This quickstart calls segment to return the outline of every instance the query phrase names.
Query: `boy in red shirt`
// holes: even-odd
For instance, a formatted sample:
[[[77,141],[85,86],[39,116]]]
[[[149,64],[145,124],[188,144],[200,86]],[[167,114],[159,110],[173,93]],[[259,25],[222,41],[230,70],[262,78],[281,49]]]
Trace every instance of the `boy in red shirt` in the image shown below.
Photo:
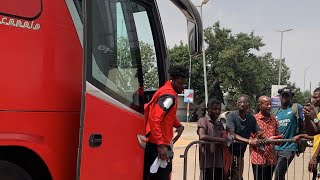
[[[178,140],[182,133],[184,128],[180,123],[176,116],[177,108],[177,94],[182,93],[186,86],[188,75],[189,77],[188,69],[181,65],[172,66],[169,70],[170,80],[171,81],[167,81],[164,86],[157,90],[153,96],[150,102],[146,105],[145,110],[145,114],[147,117],[147,127],[146,125],[147,142],[145,151],[144,166],[144,180],[169,180],[172,169],[172,163],[169,156],[169,152],[172,150],[170,146],[172,140],[174,144]],[[150,168],[156,158],[167,161],[167,164],[165,168],[159,167],[156,173],[150,173]],[[177,135],[173,138],[173,127],[176,128]]]

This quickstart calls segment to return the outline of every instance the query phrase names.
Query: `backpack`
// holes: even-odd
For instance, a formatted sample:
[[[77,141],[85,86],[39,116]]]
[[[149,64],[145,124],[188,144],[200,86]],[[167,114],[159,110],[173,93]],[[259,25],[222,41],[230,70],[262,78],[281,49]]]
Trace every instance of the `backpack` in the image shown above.
[[[297,136],[299,134],[304,134],[305,132],[305,131],[304,127],[299,125],[299,116],[298,107],[298,103],[293,103],[291,107],[294,114],[296,118],[295,118],[297,122],[297,127],[296,132]],[[306,147],[308,146],[307,141],[300,141],[298,144],[297,142],[298,146],[298,151],[296,152],[297,156],[298,156],[305,151]],[[281,107],[272,112],[272,113],[275,117]]]

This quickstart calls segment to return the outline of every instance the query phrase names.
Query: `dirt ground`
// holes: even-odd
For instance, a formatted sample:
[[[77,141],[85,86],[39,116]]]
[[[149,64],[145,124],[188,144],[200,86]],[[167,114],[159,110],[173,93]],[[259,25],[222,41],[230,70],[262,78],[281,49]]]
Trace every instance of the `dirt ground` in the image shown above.
[[[198,136],[196,133],[197,128],[196,123],[183,123],[185,130],[180,139],[176,143],[174,147],[174,151],[175,155],[173,161],[173,165],[172,180],[182,180],[183,178],[184,163],[183,158],[180,158],[180,155],[183,155],[186,147],[189,143],[193,141],[198,140]],[[286,175],[286,179],[293,180],[308,180],[312,178],[312,174],[310,174],[307,170],[308,163],[312,155],[311,152],[311,148],[307,148],[303,156],[303,154],[298,157],[296,157],[290,165],[288,173]],[[187,169],[187,180],[199,180],[198,148],[195,145],[190,148],[187,160],[188,164]],[[245,164],[243,176],[243,180],[254,180],[251,166],[249,163],[249,154],[246,150],[245,159]]]

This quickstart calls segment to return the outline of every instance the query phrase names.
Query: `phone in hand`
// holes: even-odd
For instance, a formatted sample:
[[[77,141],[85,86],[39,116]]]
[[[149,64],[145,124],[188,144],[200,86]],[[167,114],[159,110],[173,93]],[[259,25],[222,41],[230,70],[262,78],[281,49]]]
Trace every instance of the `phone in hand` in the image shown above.
[[[311,103],[309,103],[311,102],[307,103],[306,102],[305,107],[311,107]]]
[[[174,152],[170,150],[168,151],[167,152],[167,156],[172,159],[174,155]]]

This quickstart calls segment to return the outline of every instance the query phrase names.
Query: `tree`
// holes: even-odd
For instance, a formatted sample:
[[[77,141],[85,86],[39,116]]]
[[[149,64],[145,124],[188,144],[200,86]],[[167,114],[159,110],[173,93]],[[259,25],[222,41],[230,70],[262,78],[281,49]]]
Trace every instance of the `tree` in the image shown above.
[[[157,70],[157,65],[155,51],[154,47],[151,44],[141,41],[139,43],[142,69],[144,82],[144,89],[149,90],[153,89],[157,89],[159,85],[159,82]],[[131,80],[133,76],[137,76],[137,71],[133,68],[140,66],[137,64],[132,64],[133,60],[132,59],[128,38],[122,36],[118,38],[117,45],[117,59],[118,69],[121,73],[121,78],[126,79],[127,79],[128,84],[120,84],[120,86],[124,89],[128,89],[131,85],[130,80]],[[120,81],[118,82],[127,82],[124,80]]]
[[[278,84],[278,63],[279,61],[273,58],[271,53],[269,53],[258,55],[260,48],[265,45],[263,42],[261,37],[257,36],[252,32],[249,34],[244,33],[232,34],[231,29],[221,28],[219,22],[218,22],[204,31],[205,41],[209,46],[206,50],[207,73],[209,97],[212,98],[221,99],[223,92],[227,95],[227,100],[231,106],[229,108],[234,109],[236,98],[241,94],[248,94],[251,98],[252,102],[256,102],[260,95],[269,95],[271,92],[271,84]],[[204,96],[203,73],[201,56],[193,59],[192,63],[191,84],[195,91],[196,102],[200,103],[204,101]],[[188,46],[181,43],[170,50],[170,57],[173,62],[189,62],[188,50]],[[290,76],[290,71],[283,60],[282,62],[282,84],[286,84]],[[218,79],[220,83],[219,88],[215,86]]]
[[[159,85],[159,80],[157,66],[155,51],[152,45],[151,44],[140,41],[140,48],[142,67],[144,83],[144,89],[147,90],[158,89]]]
[[[203,69],[201,57],[194,57],[196,58],[192,58],[191,63],[192,69],[191,67],[191,72],[190,77],[191,81],[190,86],[195,92],[194,100],[196,104],[200,104],[200,103],[204,102],[204,86],[203,73]],[[172,64],[184,64],[189,67],[190,59],[189,52],[189,48],[187,44],[185,44],[181,41],[179,45],[175,45],[173,48],[169,48],[169,56]]]
[[[293,100],[293,102],[295,102],[303,105],[310,100],[311,96],[311,92],[307,90],[308,91],[301,91],[301,89],[299,88],[297,88],[295,83],[290,83],[290,82],[286,85],[292,89],[294,93]]]
[[[219,22],[216,22],[213,26],[206,29],[205,32],[205,40],[209,46],[206,52],[206,56],[211,67],[209,71],[209,78],[211,82],[214,78],[211,77],[220,77],[223,81],[223,91],[228,93],[227,99],[233,106],[237,97],[241,94],[246,94],[250,96],[252,101],[256,102],[260,95],[269,95],[271,91],[271,85],[277,83],[277,73],[278,61],[272,57],[271,53],[267,53],[262,55],[257,55],[261,47],[265,45],[263,42],[261,37],[257,36],[252,31],[250,34],[242,33],[233,35],[231,29],[221,28]],[[283,75],[281,81],[285,84],[290,76],[290,72],[284,62],[282,63]]]

